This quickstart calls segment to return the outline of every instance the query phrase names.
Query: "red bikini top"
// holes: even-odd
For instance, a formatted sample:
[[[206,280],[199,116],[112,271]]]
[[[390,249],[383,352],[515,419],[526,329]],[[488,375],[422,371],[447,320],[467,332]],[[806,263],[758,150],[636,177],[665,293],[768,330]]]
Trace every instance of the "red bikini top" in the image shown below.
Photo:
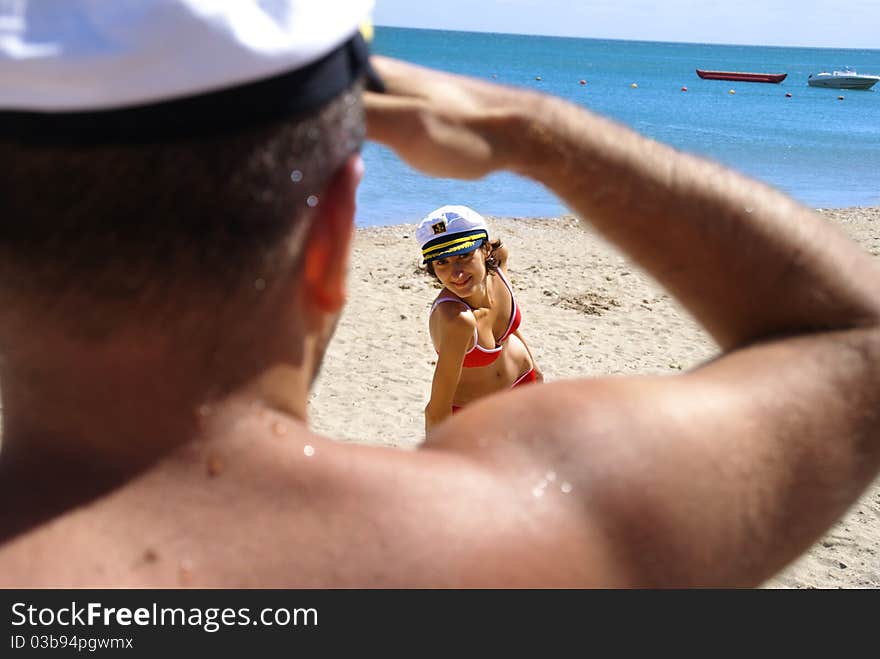
[[[521,312],[516,302],[512,288],[501,270],[496,270],[510,293],[512,306],[510,319],[506,331],[496,342],[495,348],[487,349],[479,345],[477,327],[474,328],[474,346],[465,354],[462,366],[466,368],[484,367],[492,364],[500,355],[503,349],[503,344],[511,334],[517,330],[521,322]],[[444,296],[437,298],[431,308],[431,314],[438,304],[445,302],[457,302],[465,305],[469,309],[473,309],[464,300],[453,296]]]

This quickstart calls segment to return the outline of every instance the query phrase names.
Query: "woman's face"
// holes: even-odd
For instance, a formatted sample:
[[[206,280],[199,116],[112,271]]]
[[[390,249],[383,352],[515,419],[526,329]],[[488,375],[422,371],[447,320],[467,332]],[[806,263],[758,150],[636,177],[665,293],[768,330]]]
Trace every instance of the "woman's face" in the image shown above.
[[[477,291],[486,278],[487,269],[485,263],[485,254],[483,249],[479,248],[467,253],[451,257],[438,259],[433,262],[434,273],[443,285],[459,297],[467,297]]]

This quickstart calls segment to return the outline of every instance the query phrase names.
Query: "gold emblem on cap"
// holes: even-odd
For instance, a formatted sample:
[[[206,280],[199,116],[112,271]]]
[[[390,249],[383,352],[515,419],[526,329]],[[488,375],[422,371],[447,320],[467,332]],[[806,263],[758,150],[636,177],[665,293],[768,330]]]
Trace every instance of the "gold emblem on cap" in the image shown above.
[[[435,235],[447,232],[446,231],[446,226],[445,221],[440,221],[432,225],[432,230]]]

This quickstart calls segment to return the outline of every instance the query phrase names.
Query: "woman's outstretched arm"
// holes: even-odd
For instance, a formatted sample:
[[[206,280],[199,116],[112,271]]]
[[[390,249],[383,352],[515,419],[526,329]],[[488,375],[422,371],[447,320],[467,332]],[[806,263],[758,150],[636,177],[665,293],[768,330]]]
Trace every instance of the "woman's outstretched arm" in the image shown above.
[[[430,398],[425,409],[425,430],[427,435],[431,429],[451,414],[454,397],[460,378],[464,357],[474,338],[475,320],[471,311],[462,308],[457,304],[440,304],[432,316],[431,333],[438,355],[432,382]]]

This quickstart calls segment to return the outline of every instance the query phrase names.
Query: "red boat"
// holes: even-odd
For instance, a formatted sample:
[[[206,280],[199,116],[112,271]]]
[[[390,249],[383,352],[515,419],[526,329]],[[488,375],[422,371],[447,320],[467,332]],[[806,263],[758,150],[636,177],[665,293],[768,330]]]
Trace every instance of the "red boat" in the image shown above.
[[[699,77],[705,79],[750,82],[779,83],[783,81],[787,75],[786,73],[760,73],[740,72],[718,71],[695,69]]]

